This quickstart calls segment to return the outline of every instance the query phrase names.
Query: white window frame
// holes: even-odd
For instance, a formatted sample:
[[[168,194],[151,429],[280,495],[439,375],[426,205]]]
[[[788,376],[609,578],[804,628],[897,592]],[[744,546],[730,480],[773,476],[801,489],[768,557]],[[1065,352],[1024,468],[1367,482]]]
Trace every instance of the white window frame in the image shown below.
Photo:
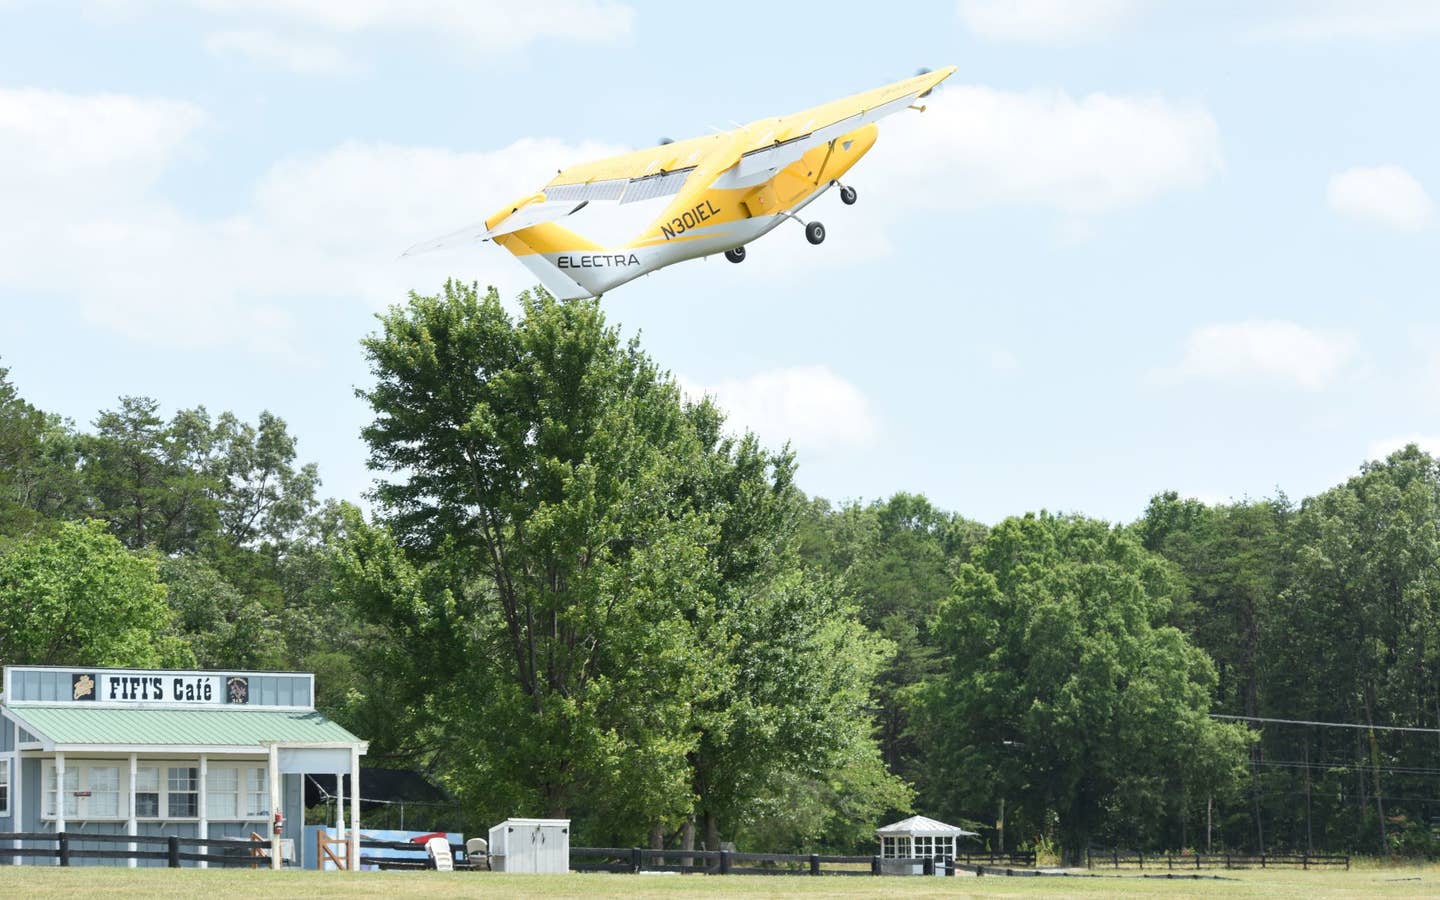
[[[0,759],[0,817],[8,817],[11,813],[10,806],[11,780],[10,776],[11,764],[11,757]]]
[[[185,763],[167,765],[162,768],[163,773],[165,819],[171,821],[198,821],[203,813],[199,803],[200,795],[200,769],[197,761],[193,766]],[[195,810],[195,815],[178,815],[172,812],[173,807],[171,801],[186,796],[190,797]],[[189,772],[180,779],[191,787],[187,790],[177,788],[176,772]]]
[[[134,794],[155,793],[157,800],[157,815],[143,815],[137,808],[135,818],[143,822],[262,822],[269,819],[268,771],[262,761],[250,760],[218,765],[212,760],[208,765],[207,792],[217,770],[229,770],[235,772],[235,816],[210,816],[200,805],[199,760],[147,760],[139,761],[136,771],[137,780],[145,777],[146,770],[155,773],[155,791],[136,790]],[[68,822],[125,822],[129,819],[131,790],[129,769],[122,759],[78,759],[68,758],[65,767],[66,786],[59,792],[67,802],[64,818]],[[194,791],[181,792],[194,795],[197,816],[169,816],[170,802],[169,775],[170,769],[193,769],[195,773]],[[89,801],[96,795],[91,772],[97,769],[115,769],[118,788],[117,815],[95,816],[90,814]],[[53,787],[55,768],[54,759],[44,759],[42,773],[41,821],[52,822],[60,818],[55,812],[59,797]],[[12,768],[9,757],[0,757],[0,785],[10,787],[5,777]],[[259,813],[247,814],[257,797],[261,805]],[[260,789],[252,789],[258,773]],[[75,796],[78,791],[88,791],[90,796]],[[8,807],[0,808],[0,816],[8,813]]]

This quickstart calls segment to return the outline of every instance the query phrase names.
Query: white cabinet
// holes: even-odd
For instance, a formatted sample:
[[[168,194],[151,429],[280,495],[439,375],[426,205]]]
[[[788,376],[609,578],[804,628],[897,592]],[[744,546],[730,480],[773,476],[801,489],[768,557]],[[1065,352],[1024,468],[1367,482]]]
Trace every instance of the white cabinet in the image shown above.
[[[493,871],[531,873],[567,873],[569,869],[569,840],[570,820],[513,818],[491,828],[489,834],[489,848],[491,867]]]

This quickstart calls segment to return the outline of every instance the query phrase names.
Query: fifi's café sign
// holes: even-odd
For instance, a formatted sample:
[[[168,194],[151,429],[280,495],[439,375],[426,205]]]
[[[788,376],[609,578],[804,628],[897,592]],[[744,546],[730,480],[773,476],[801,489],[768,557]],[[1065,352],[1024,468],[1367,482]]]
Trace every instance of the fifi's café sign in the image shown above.
[[[242,676],[228,676],[159,672],[102,671],[95,673],[76,672],[71,675],[72,699],[76,701],[93,701],[111,703],[185,704],[247,704],[249,699],[249,678]]]

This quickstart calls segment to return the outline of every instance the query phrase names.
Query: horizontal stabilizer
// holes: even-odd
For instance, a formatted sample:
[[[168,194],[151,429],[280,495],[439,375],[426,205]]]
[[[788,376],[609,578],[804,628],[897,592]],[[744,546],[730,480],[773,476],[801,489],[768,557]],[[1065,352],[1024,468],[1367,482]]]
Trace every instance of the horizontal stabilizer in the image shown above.
[[[407,249],[401,256],[410,256],[440,250],[449,249],[489,240],[497,236],[512,233],[539,224],[556,220],[572,214],[587,205],[588,200],[576,204],[573,200],[532,203],[519,208],[488,229],[483,221],[438,238],[417,244]]]

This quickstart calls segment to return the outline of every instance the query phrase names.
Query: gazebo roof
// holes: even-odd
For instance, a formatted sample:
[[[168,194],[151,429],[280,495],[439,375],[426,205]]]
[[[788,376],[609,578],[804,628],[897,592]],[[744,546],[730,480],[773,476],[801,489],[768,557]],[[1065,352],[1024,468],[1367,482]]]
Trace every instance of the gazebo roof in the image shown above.
[[[976,832],[971,832],[955,826],[949,825],[927,817],[917,815],[877,829],[876,836],[976,836]]]

